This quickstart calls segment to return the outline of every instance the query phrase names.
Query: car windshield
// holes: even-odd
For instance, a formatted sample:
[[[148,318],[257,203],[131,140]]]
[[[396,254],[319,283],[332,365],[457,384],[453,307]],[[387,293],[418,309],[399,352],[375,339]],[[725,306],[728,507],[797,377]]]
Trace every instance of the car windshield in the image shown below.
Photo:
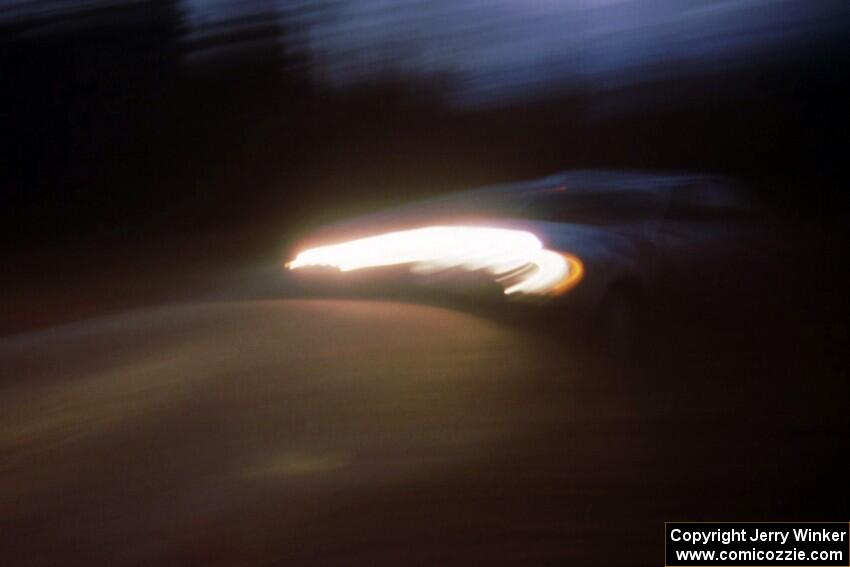
[[[654,218],[661,211],[662,200],[656,192],[637,189],[607,189],[601,190],[584,190],[572,191],[565,189],[538,193],[525,196],[516,216],[528,219],[555,222],[568,222],[601,225],[638,222]]]

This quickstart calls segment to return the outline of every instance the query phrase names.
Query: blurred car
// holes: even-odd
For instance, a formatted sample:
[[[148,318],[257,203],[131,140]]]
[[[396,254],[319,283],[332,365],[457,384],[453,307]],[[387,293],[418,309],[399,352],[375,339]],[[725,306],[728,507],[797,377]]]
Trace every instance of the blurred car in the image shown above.
[[[327,285],[343,290],[364,289],[383,294],[392,290],[458,292],[565,308],[572,318],[590,326],[609,351],[622,354],[633,349],[641,321],[646,315],[684,302],[694,304],[707,297],[719,301],[745,270],[752,267],[764,236],[758,207],[736,183],[712,175],[603,171],[564,172],[538,180],[467,191],[363,217],[328,227],[306,239],[286,267],[316,286]]]

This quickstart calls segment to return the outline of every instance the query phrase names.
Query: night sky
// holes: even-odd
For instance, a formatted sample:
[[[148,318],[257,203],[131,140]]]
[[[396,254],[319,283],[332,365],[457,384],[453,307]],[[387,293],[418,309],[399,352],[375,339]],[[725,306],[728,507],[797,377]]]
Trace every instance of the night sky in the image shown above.
[[[404,1],[370,0],[323,2],[244,2],[236,4],[219,0],[186,0],[184,6],[190,28],[256,13],[273,12],[309,23],[306,41],[312,54],[323,62],[321,79],[336,85],[350,84],[382,73],[424,75],[445,73],[455,78],[457,100],[462,103],[499,98],[538,96],[543,89],[568,88],[576,83],[606,89],[691,72],[747,66],[817,48],[842,33],[850,20],[850,3],[839,1],[761,0],[464,0]]]

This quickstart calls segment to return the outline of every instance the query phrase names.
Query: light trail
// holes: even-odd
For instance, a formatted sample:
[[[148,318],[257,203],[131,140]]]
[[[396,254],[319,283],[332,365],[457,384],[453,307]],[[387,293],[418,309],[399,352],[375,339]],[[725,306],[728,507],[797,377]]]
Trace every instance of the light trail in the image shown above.
[[[376,235],[331,245],[312,248],[302,251],[286,266],[291,269],[310,267],[332,267],[344,272],[377,267],[406,266],[415,273],[428,274],[456,268],[472,271],[486,271],[504,286],[504,294],[553,295],[563,292],[577,284],[583,273],[581,262],[575,257],[546,249],[535,235],[525,231],[499,228],[459,226],[431,226]]]

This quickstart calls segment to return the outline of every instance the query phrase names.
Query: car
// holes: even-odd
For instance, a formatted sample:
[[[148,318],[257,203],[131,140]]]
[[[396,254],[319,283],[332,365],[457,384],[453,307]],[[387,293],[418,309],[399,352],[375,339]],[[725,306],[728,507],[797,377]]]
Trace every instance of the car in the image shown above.
[[[382,294],[394,290],[438,290],[445,293],[462,291],[507,301],[564,308],[573,320],[582,320],[610,353],[625,354],[634,350],[640,326],[646,315],[703,297],[722,298],[744,267],[752,266],[751,257],[763,235],[760,208],[739,184],[718,176],[684,173],[582,170],[560,173],[536,180],[465,191],[350,220],[321,230],[305,239],[285,266],[317,285],[330,283],[339,289],[365,288]]]

